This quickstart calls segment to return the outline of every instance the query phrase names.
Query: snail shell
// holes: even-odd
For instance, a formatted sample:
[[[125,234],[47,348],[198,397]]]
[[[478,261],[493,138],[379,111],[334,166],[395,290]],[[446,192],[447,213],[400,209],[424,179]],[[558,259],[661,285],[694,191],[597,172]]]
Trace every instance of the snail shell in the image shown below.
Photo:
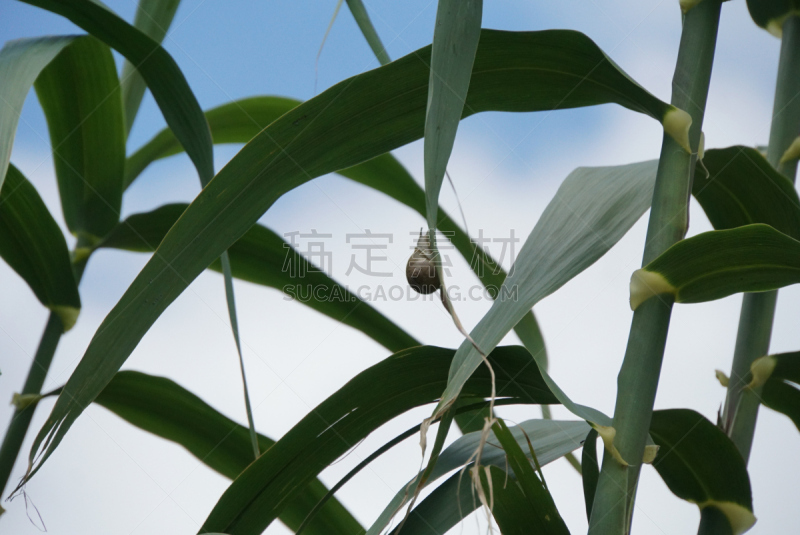
[[[428,236],[421,231],[416,248],[407,262],[406,271],[407,280],[410,286],[417,292],[424,295],[431,294],[440,289],[441,285],[436,269],[435,259],[433,258]]]

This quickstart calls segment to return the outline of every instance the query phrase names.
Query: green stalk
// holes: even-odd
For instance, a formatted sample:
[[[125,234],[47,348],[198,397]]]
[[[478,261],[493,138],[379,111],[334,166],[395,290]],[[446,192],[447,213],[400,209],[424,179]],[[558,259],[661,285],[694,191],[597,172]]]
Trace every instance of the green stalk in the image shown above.
[[[723,411],[723,426],[747,462],[750,454],[760,402],[759,389],[755,391],[745,388],[751,379],[750,366],[755,359],[768,354],[778,291],[744,294],[726,402]],[[781,164],[781,157],[800,132],[800,52],[800,16],[790,16],[784,23],[772,119],[767,156],[767,160],[780,172],[794,182],[797,169],[797,158]]]
[[[665,348],[673,300],[661,296],[649,300],[638,307],[634,313],[626,352],[618,378],[618,390],[613,424],[616,431],[614,445],[629,465],[625,467],[610,455],[605,455],[593,504],[589,535],[628,533],[639,468],[643,457]],[[721,6],[720,0],[704,0],[685,15],[677,62],[673,79],[672,105],[691,114],[692,123],[689,133],[690,146],[696,151],[699,143],[712,66]],[[696,155],[688,153],[666,132],[663,139],[642,265],[646,265],[669,247],[684,237],[688,226],[688,204]]]
[[[60,339],[64,332],[62,323],[58,315],[51,312],[24,384],[21,394],[40,394],[44,382]],[[3,495],[23,442],[29,428],[37,403],[32,403],[15,410],[0,447],[0,496]],[[73,270],[76,280],[80,282],[89,256],[85,256],[73,264]],[[90,247],[80,238],[75,249]],[[0,506],[0,515],[4,511]]]

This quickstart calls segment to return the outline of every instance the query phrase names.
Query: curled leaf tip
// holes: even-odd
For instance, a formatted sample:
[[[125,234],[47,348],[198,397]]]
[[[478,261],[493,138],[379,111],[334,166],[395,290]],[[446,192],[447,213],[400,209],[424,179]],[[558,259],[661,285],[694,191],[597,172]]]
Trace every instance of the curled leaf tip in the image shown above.
[[[689,132],[692,122],[691,116],[685,111],[675,107],[671,107],[664,116],[662,122],[665,132],[669,135],[685,150],[689,153],[691,153],[689,138]]]
[[[722,386],[727,388],[729,384],[729,377],[722,371],[717,369],[716,371],[715,369],[715,374],[717,379]]]
[[[707,507],[715,507],[725,515],[729,522],[733,535],[740,535],[748,531],[755,523],[757,519],[752,512],[745,507],[737,503],[722,501],[709,500],[698,505],[701,510]]]
[[[779,164],[783,164],[790,161],[800,158],[800,136],[799,136],[793,140],[793,141],[784,153],[781,158]]]
[[[75,324],[81,310],[78,308],[60,305],[49,306],[51,311],[57,315],[61,320],[64,332],[69,331]]]
[[[685,14],[693,8],[703,0],[679,0],[680,7],[683,14]]]
[[[751,389],[758,388],[764,385],[771,375],[778,361],[772,356],[765,356],[755,360],[751,365],[751,369],[752,379],[748,386]]]
[[[629,464],[624,460],[613,442],[616,435],[616,428],[609,426],[605,426],[589,423],[595,429],[602,440],[605,448],[620,465],[625,466],[629,466]]]
[[[630,305],[632,310],[636,310],[642,303],[651,297],[660,294],[668,293],[675,294],[675,289],[663,276],[658,273],[648,271],[644,269],[639,269],[632,274],[630,284]]]
[[[656,459],[660,446],[654,444],[650,444],[645,446],[645,448],[642,462],[645,464],[652,464],[655,459]]]

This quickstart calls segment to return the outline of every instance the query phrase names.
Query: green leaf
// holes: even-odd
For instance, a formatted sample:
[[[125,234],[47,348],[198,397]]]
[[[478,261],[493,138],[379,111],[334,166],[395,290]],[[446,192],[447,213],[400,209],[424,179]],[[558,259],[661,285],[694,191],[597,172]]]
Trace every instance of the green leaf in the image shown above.
[[[388,64],[391,60],[376,31],[370,19],[362,0],[347,0],[348,6],[361,31],[379,62],[382,65]]]
[[[257,224],[250,228],[247,233],[228,250],[233,276],[246,281],[278,289],[300,302],[334,319],[361,331],[391,351],[396,351],[421,344],[375,309],[329,277],[310,263],[277,234],[267,228]],[[150,212],[132,215],[119,225],[98,246],[142,252],[153,252],[169,230],[186,208],[187,204],[168,204]],[[209,267],[221,272],[221,261],[217,260]],[[310,291],[311,287],[324,289],[324,295]],[[284,269],[288,261],[295,270]],[[298,277],[298,273],[306,274]]]
[[[598,434],[596,430],[592,429],[587,436],[583,445],[581,464],[582,468],[582,480],[587,518],[587,520],[591,520],[591,512],[599,478],[599,471],[600,467],[597,456],[596,442]]]
[[[239,239],[280,196],[312,178],[361,163],[420,137],[423,132],[430,50],[423,49],[375,70],[345,80],[280,117],[243,148],[199,195],[164,239],[155,254],[103,322],[35,440],[31,452],[32,474],[51,454],[80,413],[107,384],[157,318],[205,268]],[[670,107],[640,88],[604,58],[603,54],[585,35],[567,30],[524,33],[484,31],[476,58],[464,115],[486,110],[528,111],[615,102],[662,119]],[[108,32],[123,23],[101,8]],[[35,0],[40,3],[68,8],[55,0]],[[136,30],[119,28],[120,39]],[[90,11],[84,0],[69,3]],[[155,86],[139,67],[158,101]],[[137,33],[132,39],[147,39]]]
[[[569,534],[568,530],[556,507],[552,497],[543,482],[536,475],[532,465],[502,419],[499,419],[493,428],[495,434],[505,452],[508,462],[516,477],[517,486],[513,482],[505,483],[505,471],[499,470],[492,474],[493,483],[492,490],[496,489],[494,516],[503,534],[524,534],[532,532],[546,534]]]
[[[290,498],[312,478],[374,430],[388,421],[414,407],[433,402],[444,386],[453,350],[422,346],[402,351],[365,370],[314,409],[238,477],[223,495],[202,527],[201,531],[222,531],[233,534],[261,533],[279,514],[285,501]],[[506,387],[506,396],[518,399],[520,403],[547,403],[554,400],[531,365],[530,356],[522,347],[502,347],[490,357],[498,371],[498,386]],[[465,389],[467,394],[477,397],[487,397],[492,390],[489,373],[478,372]]]
[[[800,0],[747,0],[747,7],[754,22],[760,27],[766,29],[775,36],[781,37],[782,33],[783,22],[787,17],[800,14]]]
[[[12,269],[25,280],[41,303],[59,315],[65,332],[73,326],[78,316],[81,306],[77,283],[73,273],[68,248],[62,232],[33,186],[13,164],[9,164],[5,186],[0,193],[0,255]]]
[[[203,183],[211,179],[214,173],[212,144],[208,127],[199,104],[174,60],[159,44],[102,6],[90,0],[22,0],[26,3],[42,8],[63,16],[121,54],[134,65],[145,81],[169,126],[183,146],[194,164]]]
[[[678,242],[642,269],[635,271],[631,279],[631,305],[633,309],[650,297],[661,294],[672,294],[677,302],[694,303],[719,299],[736,293],[774,290],[800,281],[800,242],[764,224],[753,224],[729,230],[710,231]]]
[[[47,121],[64,218],[68,228],[73,234],[86,237],[93,241],[106,235],[118,222],[121,208],[125,154],[125,135],[121,95],[114,60],[108,47],[92,37],[77,38],[57,56],[41,73],[35,83],[36,91]]]
[[[460,471],[436,489],[411,512],[402,532],[417,533],[417,526],[431,525],[436,533],[444,533],[477,507],[473,500],[469,475],[463,475],[464,484],[459,485],[455,480],[461,479]],[[534,448],[539,464],[543,466],[560,458],[580,447],[583,439],[590,428],[584,421],[529,420],[509,429],[516,442],[527,450],[529,437]],[[467,469],[474,465],[472,457],[481,439],[481,431],[466,434],[455,441],[443,451],[428,478],[423,484],[423,488],[431,484],[446,474],[466,465]],[[410,497],[406,493],[405,488],[414,488],[422,472],[416,477],[403,486],[369,529],[366,535],[377,535],[382,532],[394,516],[407,502]],[[485,447],[481,460],[483,466],[506,467],[506,454],[501,448]],[[467,504],[456,493],[465,489],[468,497]],[[498,444],[493,432],[489,433],[488,444]],[[452,510],[460,499],[463,515],[458,513],[458,509]]]
[[[181,0],[139,0],[134,23],[134,27],[138,29],[155,42],[161,44],[172,22]],[[126,134],[130,132],[146,89],[146,84],[141,74],[137,71],[135,66],[126,60],[123,66],[121,77],[121,85],[125,120]]]
[[[725,515],[735,535],[744,533],[756,522],[752,512],[752,501],[750,483],[745,463],[732,441],[721,430],[695,411],[684,409],[654,411],[649,432],[660,449],[653,465],[672,492],[680,498],[697,504],[700,509],[715,508]]]
[[[656,171],[656,162],[644,162],[615,167],[580,168],[572,172],[563,182],[519,252],[512,271],[503,284],[500,295],[470,334],[475,343],[484,351],[492,350],[538,301],[551,294],[606,253],[633,225],[650,206]],[[440,412],[456,399],[464,383],[481,364],[481,356],[468,340],[459,347],[453,362],[448,385],[435,412]],[[596,410],[573,402],[546,373],[546,361],[539,352],[534,357],[548,387],[567,409],[587,421],[604,426],[612,426],[611,418]]]
[[[253,461],[248,428],[241,425],[221,414],[198,397],[171,380],[134,371],[122,371],[117,374],[95,401],[133,425],[184,447],[201,462],[229,479],[234,479]],[[307,529],[309,534],[324,535],[330,533],[348,535],[364,531],[357,521],[337,500],[329,500]],[[314,479],[285,507],[279,519],[294,531],[327,490],[319,479]],[[266,451],[275,443],[271,438],[258,435],[261,450]]]
[[[483,0],[439,0],[433,39],[425,121],[424,142],[424,166],[427,220],[429,230],[437,229],[439,194],[464,108],[481,33]]]
[[[789,417],[800,431],[800,390],[797,385],[800,384],[800,352],[793,352],[773,355],[766,357],[774,362],[774,366],[761,391],[761,401],[764,405]]]
[[[693,193],[716,230],[725,230],[756,223],[764,223],[793,238],[800,239],[800,200],[792,182],[768,163],[766,159],[756,149],[740,146],[707,150],[701,164],[697,165],[693,186]],[[703,165],[707,168],[708,177],[703,169]]]
[[[42,70],[67,46],[74,40],[75,36],[65,36],[16,40],[6,43],[0,51],[0,94],[3,104],[0,108],[0,191],[5,179],[21,110],[28,93]]]

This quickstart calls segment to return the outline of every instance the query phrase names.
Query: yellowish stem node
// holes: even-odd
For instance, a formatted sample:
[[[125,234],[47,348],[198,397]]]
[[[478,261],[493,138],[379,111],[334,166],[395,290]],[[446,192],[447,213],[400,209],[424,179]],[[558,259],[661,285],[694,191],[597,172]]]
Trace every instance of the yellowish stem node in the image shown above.
[[[784,153],[781,158],[779,163],[782,164],[800,158],[800,137],[794,138],[794,140]]]
[[[650,444],[645,446],[645,448],[642,462],[645,464],[652,464],[655,459],[656,459],[660,446],[654,444]]]
[[[13,393],[11,403],[18,411],[36,403],[41,399],[42,396],[38,394],[25,394]]]
[[[630,284],[630,305],[632,310],[636,310],[644,301],[656,295],[666,293],[675,294],[676,290],[662,275],[642,269],[638,269],[632,274]]]
[[[738,504],[731,502],[709,500],[698,505],[701,510],[710,506],[717,508],[725,515],[728,520],[732,530],[733,535],[740,535],[748,531],[754,525],[757,520],[753,513],[746,508]]]
[[[662,122],[665,132],[669,135],[688,153],[692,153],[689,141],[689,132],[692,122],[691,116],[686,112],[678,108],[672,107],[665,114]]]
[[[702,1],[703,0],[679,0],[680,7],[683,14],[685,14]]]
[[[727,388],[729,385],[729,377],[722,371],[717,369],[716,371],[715,369],[715,374],[717,379],[723,387]]]
[[[613,443],[616,433],[616,428],[609,426],[603,426],[589,423],[595,429],[602,440],[605,448],[620,465],[625,466],[630,466],[623,458]]]
[[[64,332],[68,331],[75,325],[81,309],[72,307],[56,305],[47,307],[59,317],[63,326]]]
[[[747,388],[754,389],[763,386],[772,374],[777,363],[776,359],[771,356],[765,356],[755,360],[751,365],[751,369],[752,379]]]

